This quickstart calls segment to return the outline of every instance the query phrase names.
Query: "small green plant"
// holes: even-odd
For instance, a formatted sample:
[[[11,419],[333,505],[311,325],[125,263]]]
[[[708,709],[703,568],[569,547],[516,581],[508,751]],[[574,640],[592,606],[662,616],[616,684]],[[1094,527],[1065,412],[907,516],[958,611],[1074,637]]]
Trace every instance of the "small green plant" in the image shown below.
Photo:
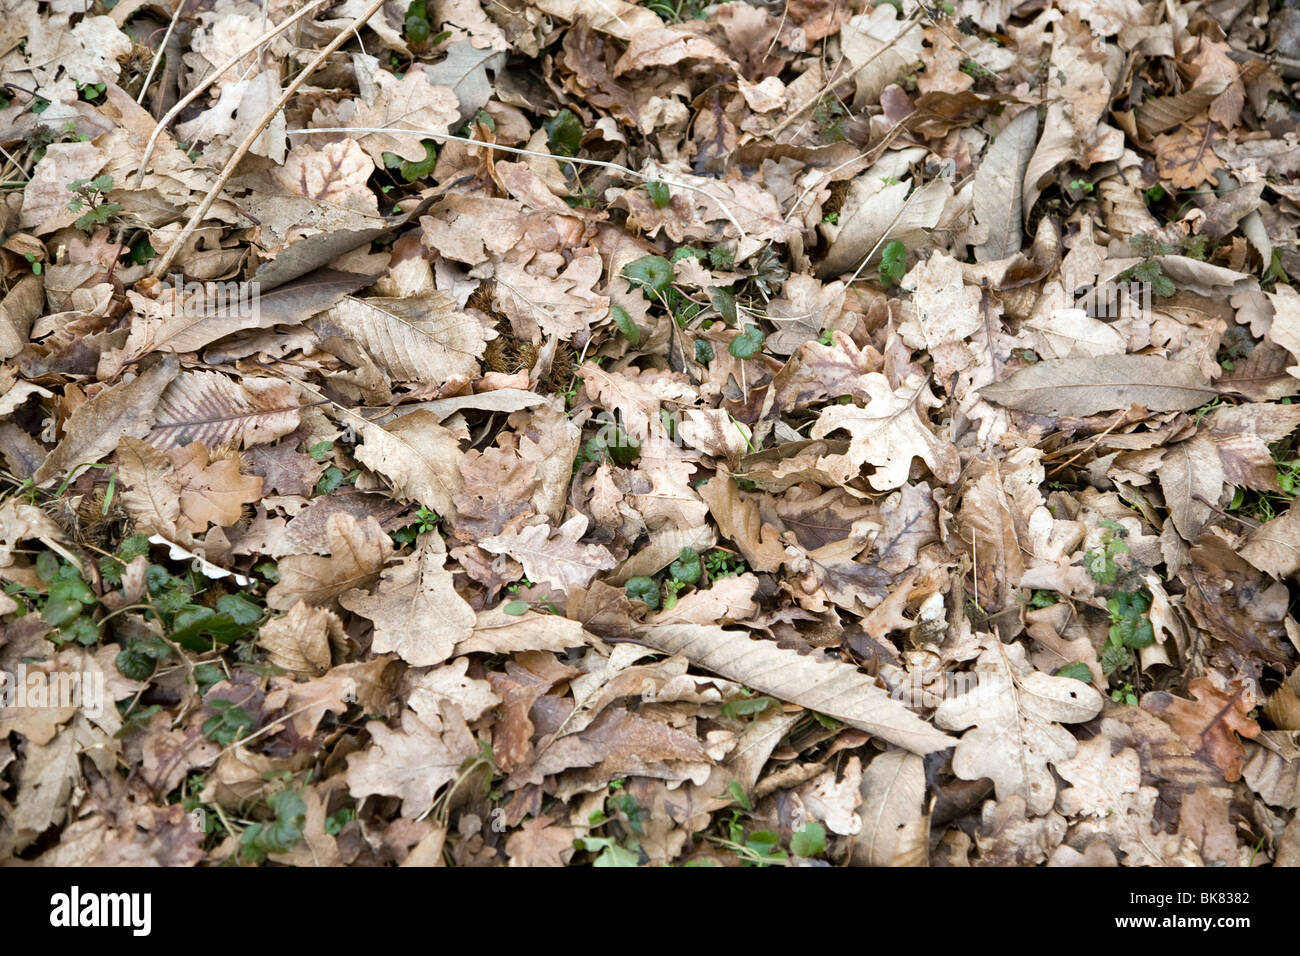
[[[636,576],[629,579],[625,585],[625,592],[629,600],[638,600],[645,604],[650,610],[657,610],[661,605],[659,584],[654,578],[647,576]]]
[[[404,23],[404,32],[407,40],[416,46],[423,46],[428,41],[431,31],[431,27],[427,12],[427,0],[413,0],[407,10]]]
[[[628,263],[622,270],[622,276],[629,281],[632,288],[640,288],[647,299],[655,300],[661,298],[671,286],[675,275],[674,265],[663,257],[656,255],[647,255]]]
[[[386,169],[395,170],[406,183],[413,183],[432,176],[437,160],[438,153],[436,141],[429,139],[423,139],[421,143],[425,151],[423,159],[411,161],[407,160],[396,154],[388,152],[381,154]]]
[[[1073,661],[1060,668],[1055,672],[1054,676],[1076,679],[1085,683],[1091,683],[1092,677],[1092,671],[1086,663],[1078,661]]]
[[[643,5],[666,22],[672,24],[684,22],[688,20],[704,18],[704,10],[707,4],[698,0],[645,0]]]
[[[440,517],[433,511],[425,506],[421,506],[415,513],[413,522],[391,533],[394,543],[400,546],[414,542],[419,535],[433,531],[436,527]]]
[[[592,864],[596,867],[637,867],[641,860],[640,840],[644,835],[644,822],[648,812],[630,793],[622,792],[623,780],[616,780],[609,785],[614,792],[606,797],[604,808],[591,813],[587,821],[592,830],[604,829],[605,835],[584,837],[575,841],[575,849],[598,854]]]
[[[218,698],[207,704],[215,713],[202,724],[202,732],[206,738],[223,747],[229,747],[253,728],[253,719],[246,709],[226,699]]]
[[[1094,190],[1094,184],[1086,180],[1080,179],[1074,179],[1069,184],[1069,190],[1076,192],[1080,192],[1086,194],[1091,194]]]
[[[822,222],[834,225],[838,224],[839,220],[839,211],[826,213],[822,218]]]
[[[119,203],[104,202],[104,196],[113,189],[113,178],[106,174],[90,179],[77,179],[67,184],[67,189],[75,194],[68,204],[68,209],[75,212],[84,210],[75,223],[76,228],[88,233],[92,232],[111,221],[122,208]]]
[[[286,853],[302,840],[306,817],[306,805],[300,794],[290,790],[282,790],[270,796],[266,802],[275,815],[272,821],[249,824],[240,835],[240,854],[247,861],[256,864],[264,862],[271,853]]]
[[[704,555],[704,565],[709,577],[713,581],[732,576],[737,576],[748,572],[748,567],[744,559],[737,555],[720,548],[714,548]]]
[[[641,338],[640,330],[628,312],[620,305],[614,304],[609,307],[616,326],[628,341],[634,346],[639,345]]]
[[[1106,519],[1099,523],[1103,530],[1100,549],[1086,551],[1084,557],[1084,568],[1092,578],[1103,585],[1112,586],[1116,584],[1121,569],[1116,559],[1120,556],[1129,552],[1128,546],[1123,539],[1124,529],[1116,522]]]
[[[847,110],[833,95],[827,94],[817,104],[812,115],[812,120],[824,142],[833,143],[845,141],[848,136],[846,122]]]
[[[1131,706],[1138,706],[1139,700],[1132,683],[1124,683],[1119,687],[1112,689],[1110,697],[1114,702]]]
[[[1158,256],[1169,255],[1174,252],[1174,247],[1147,234],[1138,234],[1130,237],[1129,241],[1135,252],[1143,258],[1143,262],[1131,267],[1116,277],[1122,281],[1139,282],[1149,284],[1154,295],[1161,297],[1168,297],[1174,295],[1177,289],[1173,281],[1164,274],[1161,264],[1154,259]]]
[[[878,274],[882,284],[886,289],[900,284],[906,272],[907,249],[901,241],[895,240],[887,244],[882,251],[881,260],[878,266]]]

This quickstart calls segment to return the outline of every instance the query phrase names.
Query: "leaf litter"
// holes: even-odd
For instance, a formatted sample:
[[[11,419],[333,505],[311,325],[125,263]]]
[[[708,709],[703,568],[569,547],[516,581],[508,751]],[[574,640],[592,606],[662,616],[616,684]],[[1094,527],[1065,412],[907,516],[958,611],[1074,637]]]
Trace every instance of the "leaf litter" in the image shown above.
[[[350,2],[261,12],[224,0],[177,14],[175,34],[150,6],[17,3],[0,38],[0,467],[0,859],[61,865],[1265,865],[1296,860],[1300,627],[1292,612],[1300,568],[1300,322],[1295,11],[1256,19],[1243,4],[887,2]]]

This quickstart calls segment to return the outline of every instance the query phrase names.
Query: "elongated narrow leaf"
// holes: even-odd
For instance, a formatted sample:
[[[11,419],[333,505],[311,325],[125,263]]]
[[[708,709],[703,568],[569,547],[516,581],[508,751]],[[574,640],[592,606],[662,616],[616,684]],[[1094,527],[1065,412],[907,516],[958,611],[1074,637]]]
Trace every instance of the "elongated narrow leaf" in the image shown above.
[[[876,686],[873,679],[849,664],[817,659],[784,649],[769,641],[750,638],[747,634],[718,627],[686,624],[669,624],[638,628],[638,638],[660,652],[683,655],[694,664],[763,693],[835,718],[920,755],[954,746],[956,740],[939,731]]]
[[[1209,401],[1218,393],[1195,365],[1142,355],[1116,355],[1093,358],[1042,361],[1021,369],[1005,380],[979,389],[986,399],[1006,407],[1051,416],[1087,416],[1101,412],[1126,408],[1135,403],[1153,411],[1189,410]]]
[[[431,291],[417,296],[361,299],[346,297],[312,324],[319,336],[327,342],[330,337],[345,338],[361,346],[389,375],[393,381],[441,384],[459,375],[471,375],[486,345],[481,325],[470,317],[457,311],[452,297],[445,292]]]
[[[164,391],[158,403],[154,428],[148,438],[149,445],[162,450],[180,447],[198,440],[211,449],[226,445],[246,447],[275,440],[291,432],[298,426],[300,405],[295,386],[281,380],[249,377],[237,382],[216,372],[190,371],[181,374]]]

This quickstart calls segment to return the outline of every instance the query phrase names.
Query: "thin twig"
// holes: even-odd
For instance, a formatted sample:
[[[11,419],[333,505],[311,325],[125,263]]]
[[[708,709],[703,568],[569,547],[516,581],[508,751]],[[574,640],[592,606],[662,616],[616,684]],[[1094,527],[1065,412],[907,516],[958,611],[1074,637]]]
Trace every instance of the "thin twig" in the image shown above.
[[[177,23],[189,0],[180,0],[154,57],[137,99],[137,104],[142,104],[154,75],[164,55],[168,43]]]
[[[300,73],[289,85],[278,99],[249,133],[228,161],[210,190],[165,254],[151,272],[154,277],[165,276],[172,263],[209,210],[239,164],[257,140],[303,84],[324,62],[333,53],[351,38],[353,28],[362,26],[384,6],[385,0],[372,0],[366,9],[338,33],[335,37]]]
[[[447,133],[407,128],[332,127],[294,129],[286,131],[288,135],[335,133],[385,133],[414,134],[433,139],[463,143],[468,145],[483,147],[511,154],[610,169],[646,182],[657,181],[706,196],[720,208],[739,232],[741,240],[749,238],[747,231],[743,228],[730,208],[718,197],[704,189],[678,180],[662,173],[651,175],[611,162],[577,157],[560,157],[550,154],[476,140]]]
[[[247,56],[294,24],[327,0],[312,0],[308,5],[294,14],[236,54],[215,70],[174,105],[159,121],[149,139],[141,159],[135,187],[140,188],[147,169],[147,165],[160,135],[182,110],[192,102],[235,65]]]

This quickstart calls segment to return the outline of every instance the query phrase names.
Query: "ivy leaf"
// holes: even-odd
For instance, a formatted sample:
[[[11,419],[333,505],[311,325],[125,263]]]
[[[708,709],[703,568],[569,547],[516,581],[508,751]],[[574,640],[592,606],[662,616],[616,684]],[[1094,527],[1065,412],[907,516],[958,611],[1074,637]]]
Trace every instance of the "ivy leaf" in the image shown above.
[[[656,208],[661,209],[668,207],[671,201],[671,195],[669,187],[663,182],[657,180],[653,180],[646,183],[646,188],[649,195]]]
[[[809,821],[792,834],[790,848],[793,855],[806,858],[818,857],[825,853],[826,845],[826,830],[818,823]]]
[[[744,360],[750,359],[759,352],[765,339],[765,334],[755,325],[751,324],[746,326],[744,332],[731,340],[728,350],[732,356]]]

